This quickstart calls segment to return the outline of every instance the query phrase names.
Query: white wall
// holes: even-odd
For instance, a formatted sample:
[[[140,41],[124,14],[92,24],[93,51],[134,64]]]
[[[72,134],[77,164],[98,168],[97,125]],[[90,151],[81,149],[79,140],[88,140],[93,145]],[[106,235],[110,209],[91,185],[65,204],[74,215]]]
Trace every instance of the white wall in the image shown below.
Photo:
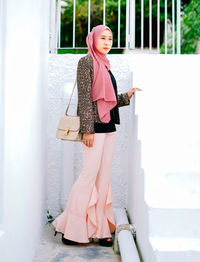
[[[5,96],[4,91],[4,86],[5,66],[5,41],[0,40],[0,45],[0,210],[4,209],[3,208],[3,185],[4,179],[3,175],[4,169],[4,100]],[[5,29],[5,22],[4,24],[5,18],[5,13],[4,11],[5,9],[3,1],[0,1],[0,39],[2,39],[5,34],[6,30]],[[0,212],[0,236],[2,232],[1,230],[1,226],[3,218],[3,214],[4,213]]]
[[[1,100],[0,109],[1,115],[0,126],[1,130],[0,137],[1,144],[0,151],[1,176],[0,179],[2,203],[0,217],[0,247],[1,261],[8,262],[28,262],[32,260],[37,245],[46,219],[45,200],[46,187],[45,183],[46,179],[46,158],[47,154],[46,147],[47,104],[47,85],[48,51],[49,1],[32,0],[22,1],[11,1],[1,0],[1,49],[0,51],[4,58],[1,62]]]
[[[166,56],[156,55],[129,55],[129,61],[134,72],[133,85],[142,88],[142,92],[136,94],[135,101],[130,108],[135,114],[130,114],[130,128],[129,163],[130,169],[129,178],[128,209],[132,222],[136,223],[137,235],[137,240],[145,262],[162,261],[166,260],[156,260],[155,255],[163,245],[156,246],[153,253],[150,245],[149,237],[157,238],[160,237],[163,241],[165,250],[170,251],[172,247],[168,246],[164,239],[168,237],[168,242],[172,243],[171,238],[178,239],[173,241],[177,244],[173,251],[181,252],[189,252],[185,247],[180,251],[179,248],[185,246],[181,241],[182,237],[189,248],[193,251],[184,256],[193,261],[199,261],[192,257],[192,252],[196,250],[193,240],[198,240],[199,236],[199,225],[196,220],[197,216],[199,221],[200,195],[200,127],[199,116],[200,108],[199,97],[200,93],[199,70],[199,56],[187,55],[170,55]],[[172,252],[173,261],[180,261],[177,254]],[[182,217],[187,217],[187,223]],[[158,239],[156,242],[161,243]]]

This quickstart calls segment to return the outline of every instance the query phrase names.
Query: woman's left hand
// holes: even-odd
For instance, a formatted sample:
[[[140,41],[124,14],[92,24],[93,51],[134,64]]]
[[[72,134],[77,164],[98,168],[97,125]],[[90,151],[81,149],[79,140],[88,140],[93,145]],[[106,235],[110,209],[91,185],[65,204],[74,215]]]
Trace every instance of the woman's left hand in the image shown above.
[[[137,88],[130,88],[128,92],[128,96],[130,100],[135,91],[142,91],[142,89],[135,87]]]

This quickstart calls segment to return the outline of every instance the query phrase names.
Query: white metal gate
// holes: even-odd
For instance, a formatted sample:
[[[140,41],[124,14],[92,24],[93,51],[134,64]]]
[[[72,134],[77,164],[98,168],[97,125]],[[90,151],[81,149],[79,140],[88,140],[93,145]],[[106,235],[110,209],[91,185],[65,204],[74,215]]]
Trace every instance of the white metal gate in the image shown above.
[[[167,46],[170,40],[171,42],[171,53],[175,54],[175,46],[177,46],[176,53],[181,54],[181,15],[180,10],[181,4],[181,0],[165,0],[164,7],[164,29],[165,35],[164,33],[165,54],[167,54]],[[60,0],[51,0],[50,31],[50,53],[56,53],[57,49],[64,48],[76,48],[75,30],[76,20],[76,7],[77,3],[76,0],[73,0],[73,41],[72,46],[61,47],[61,8],[67,3]],[[118,44],[116,48],[125,49],[136,49],[135,40],[137,23],[136,25],[136,13],[135,9],[136,5],[136,0],[126,0],[126,40],[125,46],[120,46],[120,38],[121,34],[120,29],[120,24],[121,2],[122,1],[118,0],[118,25],[117,23],[118,31],[117,40]],[[157,0],[157,48],[156,50],[159,55],[160,51],[160,17],[161,13],[160,8],[160,1],[162,0]],[[140,20],[141,26],[141,44],[140,49],[143,50],[144,48],[144,0],[141,0]],[[151,53],[152,47],[152,32],[153,34],[152,25],[152,0],[149,0],[149,29],[148,27],[149,35],[149,50]],[[91,0],[88,0],[88,34],[91,29]],[[172,22],[167,18],[168,12],[167,6],[168,2],[166,1],[171,1],[172,5],[171,16],[172,14]],[[106,26],[106,0],[103,0],[103,14],[102,21]],[[169,29],[171,26],[171,33],[172,37],[168,38]],[[175,41],[175,33],[176,35],[176,44]],[[81,47],[84,49],[87,47]],[[176,32],[175,29],[175,24],[176,26]]]

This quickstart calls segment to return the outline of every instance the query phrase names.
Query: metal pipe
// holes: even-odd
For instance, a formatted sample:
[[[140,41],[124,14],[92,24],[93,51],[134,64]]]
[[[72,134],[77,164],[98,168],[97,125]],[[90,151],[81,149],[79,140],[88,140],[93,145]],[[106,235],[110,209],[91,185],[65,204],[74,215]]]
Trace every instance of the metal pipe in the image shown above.
[[[57,21],[57,11],[56,0],[52,0],[51,2],[50,0],[50,8],[49,25],[50,29],[49,38],[49,49],[50,53],[56,53],[57,49],[57,26],[58,28]]]
[[[91,25],[90,22],[91,24],[90,20],[91,6],[91,0],[89,0],[88,3],[88,35],[90,32],[90,27]]]
[[[157,0],[157,53],[160,53],[160,0]]]
[[[152,0],[149,0],[149,48],[151,52],[152,49]]]
[[[133,0],[133,13],[132,11],[133,19],[133,26],[132,30],[133,38],[133,47],[135,50],[135,44],[136,40],[135,37],[136,33],[135,35],[136,23],[136,9],[135,11],[136,7],[135,0]]]
[[[74,49],[73,47],[60,47],[62,48],[58,48],[61,49]],[[86,47],[75,47],[75,49],[85,49],[89,49]],[[118,47],[112,47],[111,50],[114,49],[119,49]],[[120,49],[127,49],[126,48],[126,47],[120,47]]]
[[[61,33],[60,35],[61,25],[61,2],[62,1],[58,0],[57,5],[57,35],[56,33],[57,37],[57,45],[59,49],[60,47],[60,37]]]
[[[118,0],[118,48],[120,48],[120,21],[121,17],[120,16],[121,8],[121,4],[120,0]]]
[[[165,0],[165,55],[167,52],[167,32],[168,34],[167,29],[167,0]]]
[[[181,52],[181,29],[180,14],[180,7],[181,1],[179,0],[177,0],[177,53],[180,54]]]
[[[131,0],[133,1],[130,1],[130,46],[128,47],[132,48],[135,48],[135,0]]]
[[[73,9],[73,48],[75,48],[75,24],[76,10],[76,0],[74,0]]]
[[[128,219],[126,213],[124,209],[115,209],[114,211],[116,224],[116,228],[114,244],[114,249],[117,254],[120,250],[121,260],[123,262],[141,262],[139,256],[135,243],[134,238],[136,233],[134,224],[129,224]]]
[[[174,2],[174,0],[172,0],[172,46],[173,50],[172,48],[173,52],[172,52],[174,55],[175,51],[175,20],[174,22],[175,18],[174,20],[175,16],[175,10],[174,5],[175,7]]]
[[[105,11],[106,5],[105,0],[103,2],[103,25],[105,25]]]
[[[144,0],[141,0],[141,50],[143,50],[144,46]]]
[[[130,35],[129,36],[130,30],[130,16],[129,18],[130,11],[129,0],[126,0],[126,49],[130,48],[129,47]]]

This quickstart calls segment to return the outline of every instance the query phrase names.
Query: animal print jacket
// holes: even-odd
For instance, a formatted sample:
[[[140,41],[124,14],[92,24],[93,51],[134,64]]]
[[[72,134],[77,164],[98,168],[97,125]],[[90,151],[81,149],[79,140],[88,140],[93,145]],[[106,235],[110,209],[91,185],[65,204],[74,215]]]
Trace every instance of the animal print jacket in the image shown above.
[[[77,78],[78,96],[77,115],[81,116],[80,117],[80,132],[83,133],[95,133],[94,126],[95,122],[99,123],[103,123],[100,119],[98,113],[97,105],[97,101],[92,101],[91,91],[93,76],[93,60],[91,56],[90,55],[86,55],[79,60],[77,68]],[[130,104],[130,100],[128,96],[128,92],[120,94],[117,93],[117,104],[114,109],[115,119],[116,119],[115,123],[120,124],[119,110],[118,107],[124,106]]]

